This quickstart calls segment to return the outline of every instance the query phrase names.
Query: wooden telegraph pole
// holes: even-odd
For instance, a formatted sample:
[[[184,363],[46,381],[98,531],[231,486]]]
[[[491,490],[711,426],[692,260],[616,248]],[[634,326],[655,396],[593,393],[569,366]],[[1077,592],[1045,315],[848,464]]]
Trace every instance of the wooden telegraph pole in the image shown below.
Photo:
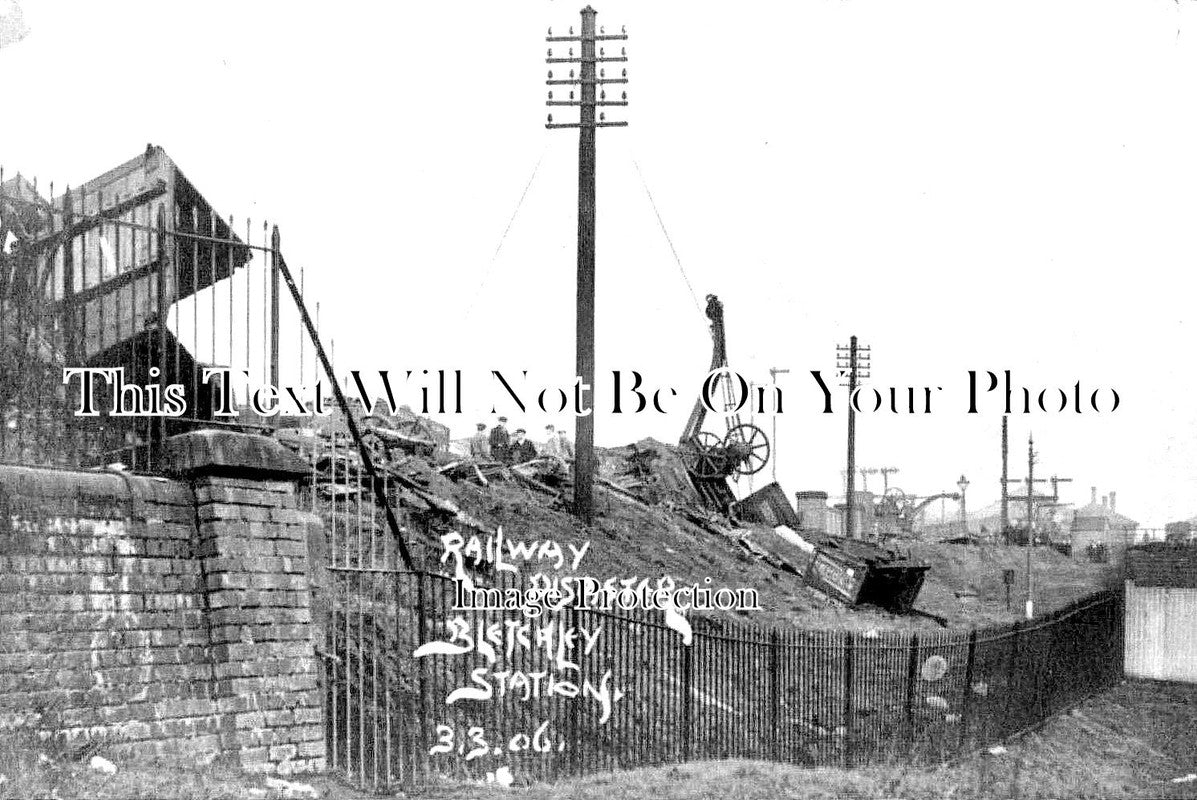
[[[846,378],[846,383],[842,382],[848,389],[847,471],[846,477],[845,538],[855,538],[855,457],[856,445],[854,397],[859,379],[869,377],[870,347],[859,347],[857,337],[852,335],[848,346],[837,345],[837,367]]]
[[[1011,545],[1011,536],[1009,515],[1008,466],[1008,418],[1004,414],[1002,418],[1001,439],[1001,463],[1002,467],[1001,482],[1001,518],[1000,523],[1005,545]]]
[[[772,441],[775,449],[772,460],[772,478],[776,483],[777,459],[776,449],[777,437],[777,412],[772,415]],[[776,378],[778,374],[787,374],[791,371],[787,368],[774,368],[769,369],[772,384],[776,387]]]
[[[1026,489],[1026,496],[1012,496],[1007,499],[1013,501],[1025,501],[1026,507],[1028,540],[1026,544],[1026,575],[1027,597],[1025,613],[1027,619],[1033,619],[1034,607],[1033,599],[1034,593],[1034,580],[1032,570],[1032,550],[1034,546],[1035,526],[1035,505],[1037,500],[1049,501],[1053,498],[1035,495],[1035,484],[1046,482],[1046,479],[1034,477],[1034,467],[1036,460],[1036,455],[1033,444],[1033,436],[1028,436],[1027,466],[1028,470],[1026,479],[1009,479],[1008,483],[1021,483],[1025,481]]]
[[[605,90],[599,89],[606,84],[627,84],[626,68],[619,78],[607,78],[604,70],[596,70],[597,63],[626,62],[626,50],[621,48],[620,56],[607,57],[603,48],[596,49],[597,42],[627,39],[626,32],[610,35],[595,28],[596,11],[588,6],[581,10],[581,34],[575,37],[572,26],[567,36],[554,36],[550,28],[546,42],[578,42],[578,54],[571,45],[567,57],[554,57],[552,48],[548,49],[547,64],[579,64],[580,75],[570,68],[568,78],[555,78],[550,68],[547,84],[577,86],[578,99],[571,88],[568,99],[555,99],[551,88],[548,94],[547,106],[576,106],[579,110],[578,123],[554,123],[552,113],[548,117],[547,128],[579,128],[576,329],[576,371],[584,392],[594,387],[594,363],[596,168],[596,130],[600,127],[627,126],[626,121],[607,122],[603,113],[596,114],[596,106],[627,106],[626,91],[620,100],[607,100]],[[587,523],[593,521],[594,433],[594,412],[578,417],[575,454],[574,497],[574,513]]]
[[[1025,612],[1027,620],[1033,618],[1034,594],[1034,587],[1032,565],[1032,552],[1034,545],[1035,522],[1034,509],[1034,469],[1035,455],[1033,445],[1033,437],[1029,436],[1028,441],[1028,471],[1026,480],[1027,488],[1027,504],[1028,538],[1026,557],[1027,587],[1027,596]]]

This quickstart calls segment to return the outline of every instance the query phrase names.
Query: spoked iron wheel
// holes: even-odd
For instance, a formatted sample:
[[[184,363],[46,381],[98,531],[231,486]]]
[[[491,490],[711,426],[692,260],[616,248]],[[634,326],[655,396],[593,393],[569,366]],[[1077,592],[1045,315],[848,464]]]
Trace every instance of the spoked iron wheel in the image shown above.
[[[725,469],[726,459],[721,447],[722,443],[718,436],[710,432],[700,431],[688,440],[686,446],[685,460],[687,468],[696,476],[700,478],[715,478],[726,474]]]
[[[768,461],[770,453],[770,444],[764,431],[752,424],[744,423],[730,429],[724,440],[724,446],[730,458],[735,459],[735,472],[740,475],[752,475],[762,470]]]

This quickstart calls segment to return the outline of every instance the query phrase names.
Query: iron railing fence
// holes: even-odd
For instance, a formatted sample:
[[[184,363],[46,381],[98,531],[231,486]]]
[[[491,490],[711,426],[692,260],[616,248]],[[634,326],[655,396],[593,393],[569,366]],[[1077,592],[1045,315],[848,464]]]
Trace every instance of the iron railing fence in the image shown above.
[[[304,375],[318,375],[313,342],[294,303],[282,303],[274,278],[280,258],[277,231],[245,221],[241,231],[232,218],[220,219],[195,191],[157,186],[128,197],[71,191],[50,201],[22,198],[9,181],[0,199],[6,240],[0,262],[0,462],[83,468],[118,461],[139,472],[156,472],[162,444],[169,435],[198,427],[231,427],[256,430],[272,427],[273,420],[256,416],[220,417],[215,412],[222,383],[220,376],[204,381],[204,368],[227,368],[238,383],[277,383],[281,364],[284,382],[302,386]],[[120,387],[110,378],[92,378],[96,416],[80,416],[82,377],[64,382],[64,368],[122,369]],[[186,410],[176,416],[162,416],[165,386],[179,384]],[[25,238],[12,237],[10,229],[23,209],[30,215]],[[278,337],[278,326],[299,329],[300,336]],[[233,401],[242,407],[247,399],[239,385]],[[111,413],[118,398],[121,410],[132,414]]]
[[[359,786],[379,789],[426,784],[444,777],[478,781],[504,766],[519,780],[550,780],[602,771],[707,759],[750,758],[812,766],[937,762],[1017,733],[1115,683],[1121,676],[1122,600],[1120,590],[1097,593],[1031,622],[965,631],[855,633],[759,627],[741,619],[692,618],[693,640],[687,647],[659,613],[571,609],[530,621],[518,612],[457,610],[454,580],[440,571],[434,535],[403,516],[419,569],[406,568],[351,466],[334,480],[317,475],[309,495],[324,513],[329,548],[319,604],[326,623],[324,658],[329,765]],[[548,650],[520,643],[548,630],[593,636],[593,648],[564,668]],[[453,640],[453,631],[494,637],[494,663],[483,647],[459,654],[413,655],[423,644]],[[526,588],[522,575],[472,576],[478,586]],[[462,688],[487,689],[491,696],[447,703],[450,693]],[[576,698],[555,682],[563,680],[583,687]]]
[[[254,412],[246,406],[255,387],[278,386],[278,406],[291,407],[285,388],[295,388],[310,411],[315,381],[333,382],[331,364],[318,336],[319,302],[312,315],[303,297],[303,273],[293,277],[281,252],[277,225],[221,218],[158,148],[150,148],[145,155],[90,182],[109,189],[75,190],[45,200],[19,175],[6,181],[0,168],[0,389],[0,461],[78,467],[119,460],[141,473],[158,470],[163,442],[170,434],[200,427],[232,427],[257,431],[304,424]],[[64,381],[64,368],[123,369],[123,391],[116,390],[109,379],[93,379],[95,417],[79,416],[82,380]],[[221,377],[203,378],[206,369],[228,370],[235,418],[215,413],[226,384]],[[185,412],[172,417],[159,414],[167,386],[179,385]],[[344,415],[350,411],[340,396],[327,404]],[[124,414],[111,414],[116,395],[122,396]]]
[[[271,433],[313,458],[313,470],[323,470],[322,494],[348,491],[333,478],[351,463],[381,514],[405,566],[413,568],[385,483],[403,479],[374,468],[371,448],[357,422],[363,416],[349,405],[319,335],[319,302],[312,315],[303,296],[304,273],[293,275],[281,251],[278,228],[221,218],[159,149],[150,148],[143,159],[136,159],[93,182],[111,189],[69,192],[46,202],[21,176],[0,183],[0,447],[0,462],[67,467],[93,467],[119,462],[132,471],[153,474],[163,466],[164,445],[172,434],[200,428],[226,428]],[[91,379],[95,416],[82,416],[83,378],[65,379],[67,368],[120,369],[120,385],[114,373]],[[312,416],[316,382],[322,381],[332,416]],[[264,404],[292,412],[290,416],[257,413],[247,405],[261,388]],[[183,413],[163,414],[171,385],[177,390]],[[226,403],[237,416],[217,413]]]
[[[570,611],[535,627],[598,632],[592,650],[564,672],[544,648],[524,647],[499,648],[494,665],[481,653],[413,657],[418,647],[445,637],[450,619],[502,633],[521,616],[453,609],[453,580],[438,573],[436,535],[408,511],[432,500],[398,454],[366,441],[334,379],[340,417],[318,430],[293,431],[287,439],[313,466],[303,491],[309,507],[324,517],[326,551],[315,600],[321,624],[329,763],[358,784],[377,788],[424,783],[443,775],[476,779],[505,765],[520,779],[541,779],[705,758],[750,757],[815,766],[940,759],[1027,727],[1118,679],[1122,636],[1120,594],[1098,594],[1029,625],[929,635],[767,629],[726,619],[696,619],[689,647],[657,616],[639,612]],[[221,220],[184,181],[180,186],[149,186],[126,196],[78,193],[49,203],[4,190],[0,218],[40,226],[38,235],[0,243],[0,461],[73,467],[122,462],[137,472],[155,472],[168,435],[183,429],[229,425],[213,413],[214,388],[201,380],[204,366],[226,367],[261,383],[303,385],[309,346],[312,378],[334,372],[273,229]],[[122,367],[129,386],[181,384],[188,413],[176,416],[77,417],[78,387],[63,386],[64,367]],[[492,698],[445,704],[455,688],[489,685]],[[239,418],[237,427],[270,428],[283,437],[272,421]],[[97,384],[96,405],[111,404],[113,390]],[[585,686],[576,698],[549,676]],[[153,400],[131,388],[128,403]],[[300,336],[279,336],[294,324]]]

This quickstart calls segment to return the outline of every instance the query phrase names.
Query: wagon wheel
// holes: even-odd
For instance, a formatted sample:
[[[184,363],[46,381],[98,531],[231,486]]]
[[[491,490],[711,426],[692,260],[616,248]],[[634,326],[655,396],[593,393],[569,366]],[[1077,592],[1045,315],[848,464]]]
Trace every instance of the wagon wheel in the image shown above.
[[[715,478],[725,474],[724,470],[725,460],[720,450],[721,446],[721,440],[717,435],[701,430],[686,442],[684,457],[687,468],[696,476],[700,478]]]
[[[744,423],[731,428],[724,440],[724,445],[731,458],[735,459],[735,472],[741,475],[753,475],[765,467],[770,455],[770,445],[766,433],[755,425]]]

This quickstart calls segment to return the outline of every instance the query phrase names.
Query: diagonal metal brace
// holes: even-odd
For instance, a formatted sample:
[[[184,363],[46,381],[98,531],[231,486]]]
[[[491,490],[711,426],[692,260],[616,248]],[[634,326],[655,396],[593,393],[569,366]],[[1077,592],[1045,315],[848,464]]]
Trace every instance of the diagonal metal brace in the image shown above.
[[[290,291],[310,337],[314,344],[326,374],[330,378],[338,405],[346,420],[347,425],[356,445],[362,462],[370,478],[376,501],[383,507],[388,525],[396,541],[405,566],[410,570],[415,570],[411,556],[396,517],[378,478],[376,470],[357,424],[349,410],[348,403],[334,373],[330,362],[321,342],[284,257],[280,253],[278,259],[281,275]]]

